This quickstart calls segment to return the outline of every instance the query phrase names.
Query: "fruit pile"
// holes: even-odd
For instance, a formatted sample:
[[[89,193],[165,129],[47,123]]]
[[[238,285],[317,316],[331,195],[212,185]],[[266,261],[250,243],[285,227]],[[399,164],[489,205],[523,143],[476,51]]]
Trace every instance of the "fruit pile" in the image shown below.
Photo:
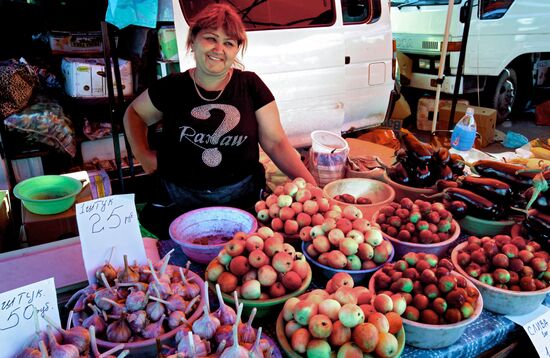
[[[433,186],[438,179],[450,180],[459,175],[463,175],[464,164],[463,159],[460,155],[450,153],[446,148],[442,147],[436,151],[430,144],[422,142],[411,133],[407,131],[402,135],[403,148],[397,150],[395,154],[396,162],[393,166],[386,169],[388,176],[394,181],[401,184],[418,188],[424,188]]]
[[[468,284],[467,279],[453,271],[454,265],[447,259],[438,260],[437,256],[431,254],[417,253],[408,253],[400,260],[394,263],[388,263],[371,278],[371,287],[378,293],[394,294],[399,293],[404,296],[407,306],[402,316],[408,320],[422,322],[428,324],[451,324],[470,318],[474,313],[479,295],[479,291],[473,286]]]
[[[310,274],[310,269],[309,265],[301,253],[297,252],[290,244],[284,242],[283,236],[267,227],[261,227],[254,233],[248,235],[241,232],[235,234],[232,240],[227,243],[216,258],[210,262],[206,269],[206,276],[209,281],[220,285],[221,290],[225,293],[231,293],[236,290],[241,298],[253,300],[261,300],[279,297],[296,290],[301,287],[304,281]]]
[[[369,353],[379,357],[391,357],[396,355],[399,349],[398,341],[396,335],[402,328],[402,321],[399,310],[405,303],[402,296],[389,297],[384,295],[374,297],[366,287],[355,287],[352,277],[345,273],[337,273],[327,284],[326,289],[316,289],[298,298],[291,298],[285,303],[282,313],[284,327],[278,326],[278,330],[282,328],[292,350],[310,357],[326,357],[330,356],[361,357]],[[394,306],[393,299],[397,302]]]
[[[323,222],[325,213],[331,210],[331,206],[327,198],[323,197],[323,193],[322,189],[305,182],[304,178],[297,178],[292,181],[276,187],[273,193],[268,196],[265,200],[258,201],[255,205],[255,210],[258,221],[262,224],[270,227],[276,232],[280,232],[286,235],[294,235],[298,234],[301,228],[312,225],[318,225]]]
[[[360,204],[358,205],[372,204],[372,200],[369,198],[365,196],[361,196],[357,198],[354,196],[348,193],[344,193],[342,194],[336,195],[332,198],[337,201],[340,201],[347,204]]]
[[[380,225],[381,230],[388,235],[398,240],[415,243],[429,244],[442,242],[448,240],[455,232],[458,229],[452,215],[445,207],[442,203],[432,203],[418,199],[414,201],[408,198],[402,198],[399,203],[394,202],[381,208],[376,218],[376,223]]]
[[[456,263],[470,276],[484,283],[498,288],[516,291],[532,291],[544,289],[550,285],[550,270],[549,266],[550,256],[547,251],[542,251],[540,244],[534,241],[527,241],[520,236],[512,237],[505,235],[497,235],[493,238],[487,237],[479,238],[471,235],[463,248],[454,253]]]
[[[382,234],[378,228],[371,227],[366,219],[359,218],[353,221],[346,218],[334,219],[328,217],[322,225],[317,225],[311,228],[304,228],[300,235],[301,239],[306,242],[306,257],[316,261],[323,265],[337,269],[358,270],[373,269],[389,260],[394,252],[392,244],[383,238]],[[343,211],[345,215],[349,212],[355,212],[361,214],[360,210],[353,206],[347,206]]]

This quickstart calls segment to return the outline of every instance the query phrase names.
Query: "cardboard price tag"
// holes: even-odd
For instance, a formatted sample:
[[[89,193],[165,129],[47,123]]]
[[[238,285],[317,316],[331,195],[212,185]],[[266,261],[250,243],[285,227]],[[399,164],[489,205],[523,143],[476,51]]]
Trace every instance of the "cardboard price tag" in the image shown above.
[[[95,271],[109,260],[114,267],[120,267],[124,265],[123,255],[127,255],[130,261],[136,260],[139,264],[145,264],[147,259],[144,246],[139,227],[138,219],[134,201],[134,194],[124,194],[111,196],[76,204],[76,215],[82,249],[83,259],[89,282],[92,283],[96,282]]]
[[[60,321],[54,279],[51,278],[5,292],[0,294],[0,358],[5,358],[14,357],[26,347],[35,333],[37,324],[40,331],[46,330],[48,323],[40,317],[45,315],[60,327]],[[34,316],[37,311],[39,317]]]
[[[521,325],[524,329],[535,347],[540,357],[550,358],[550,309],[547,307],[542,305],[533,312],[522,316],[505,316],[514,322]]]

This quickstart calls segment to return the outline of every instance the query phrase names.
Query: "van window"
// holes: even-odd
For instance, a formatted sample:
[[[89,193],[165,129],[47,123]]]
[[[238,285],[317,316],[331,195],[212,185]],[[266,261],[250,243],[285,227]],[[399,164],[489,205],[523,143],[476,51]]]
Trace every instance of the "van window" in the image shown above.
[[[334,23],[336,18],[334,0],[267,0],[262,1],[254,0],[234,0],[230,1],[200,0],[179,0],[185,18],[188,22],[199,12],[205,7],[212,3],[227,3],[235,7],[240,14],[242,18],[247,31],[292,28],[316,27],[323,26],[329,26]]]
[[[481,0],[480,5],[480,13],[479,15],[480,19],[488,20],[493,19],[498,19],[503,17],[510,7],[515,0]]]
[[[391,2],[391,6],[393,7],[397,7],[399,8],[407,6],[418,6],[441,5],[448,5],[449,0],[392,0]],[[453,4],[460,4],[462,0],[455,0]]]
[[[381,0],[341,0],[344,24],[354,24],[367,22],[374,23],[380,18],[381,14]]]

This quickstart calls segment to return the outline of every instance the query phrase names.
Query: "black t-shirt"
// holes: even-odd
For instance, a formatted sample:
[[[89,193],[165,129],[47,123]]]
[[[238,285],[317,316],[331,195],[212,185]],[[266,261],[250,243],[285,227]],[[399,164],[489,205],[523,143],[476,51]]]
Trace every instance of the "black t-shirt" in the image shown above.
[[[157,150],[158,162],[158,171],[162,177],[178,185],[201,189],[213,188],[238,182],[247,176],[253,174],[259,160],[258,135],[258,124],[254,112],[274,100],[272,93],[258,76],[252,72],[234,69],[230,80],[220,98],[212,102],[203,100],[197,94],[189,71],[170,75],[155,82],[149,89],[149,95],[154,106],[163,113],[163,121],[161,141]],[[204,98],[216,98],[218,91],[210,92],[200,89]]]

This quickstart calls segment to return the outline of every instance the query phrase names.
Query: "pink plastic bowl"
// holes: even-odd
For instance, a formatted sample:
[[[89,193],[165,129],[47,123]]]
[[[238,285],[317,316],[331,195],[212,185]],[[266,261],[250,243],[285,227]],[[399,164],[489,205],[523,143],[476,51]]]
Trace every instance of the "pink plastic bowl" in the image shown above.
[[[187,257],[193,261],[204,264],[207,264],[214,259],[223,248],[227,241],[222,238],[232,238],[236,232],[240,232],[251,233],[256,231],[258,226],[256,218],[249,213],[243,210],[235,208],[218,206],[198,209],[185,213],[174,220],[169,227],[169,234],[172,240],[179,244],[182,250]],[[210,242],[206,243],[195,243],[199,240],[210,237]]]

